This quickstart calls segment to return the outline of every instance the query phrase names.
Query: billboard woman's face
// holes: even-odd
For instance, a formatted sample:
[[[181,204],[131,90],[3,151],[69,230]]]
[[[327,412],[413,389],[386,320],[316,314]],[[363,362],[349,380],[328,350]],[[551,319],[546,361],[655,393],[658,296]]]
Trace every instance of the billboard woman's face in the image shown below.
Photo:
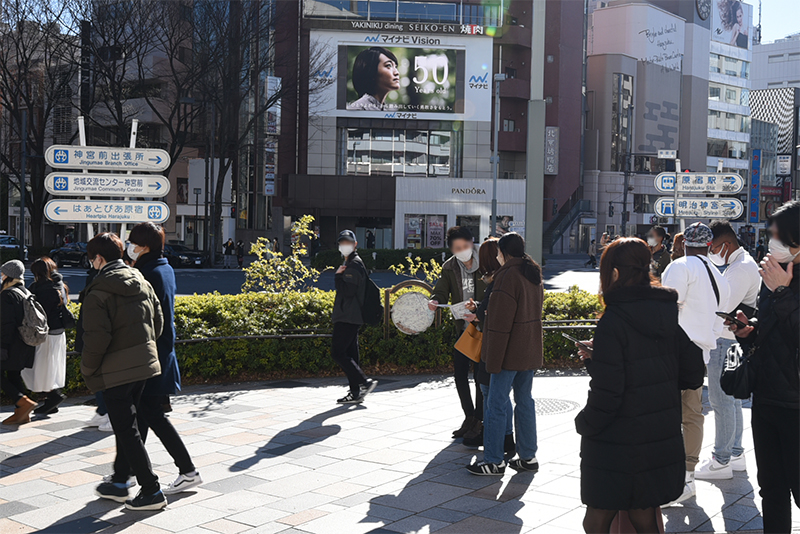
[[[742,26],[743,18],[743,9],[740,7],[737,11],[736,16],[738,25],[741,27]]]
[[[400,87],[400,81],[399,72],[394,61],[383,54],[380,54],[378,67],[377,70],[377,92],[386,94],[391,91],[398,90]]]

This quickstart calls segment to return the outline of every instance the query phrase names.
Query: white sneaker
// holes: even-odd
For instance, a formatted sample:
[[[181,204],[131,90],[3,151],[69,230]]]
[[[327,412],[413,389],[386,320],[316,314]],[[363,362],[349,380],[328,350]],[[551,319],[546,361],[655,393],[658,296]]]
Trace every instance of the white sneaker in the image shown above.
[[[683,492],[679,498],[673,501],[662,506],[662,508],[670,507],[683,502],[691,498],[696,495],[696,488],[694,480],[694,472],[687,472],[686,477],[685,484]]]
[[[175,481],[166,488],[162,490],[164,494],[171,495],[186,491],[198,486],[203,482],[198,471],[194,471],[194,474],[180,474]]]
[[[136,486],[137,484],[135,477],[132,476],[128,479],[127,484],[127,488],[130,488]],[[103,477],[102,481],[105,483],[113,483],[113,475],[107,475]]]
[[[747,470],[746,465],[746,461],[745,456],[746,455],[742,454],[738,456],[732,456],[729,464],[734,472],[743,472]]]
[[[714,480],[733,479],[732,461],[727,464],[722,464],[712,456],[713,457],[703,462],[695,471],[695,478],[703,480]]]
[[[113,428],[109,420],[107,420],[100,425],[99,424],[98,430],[102,432],[113,432]]]
[[[107,414],[101,416],[99,413],[95,412],[94,416],[87,422],[87,427],[98,427],[105,423],[108,423],[109,419]]]

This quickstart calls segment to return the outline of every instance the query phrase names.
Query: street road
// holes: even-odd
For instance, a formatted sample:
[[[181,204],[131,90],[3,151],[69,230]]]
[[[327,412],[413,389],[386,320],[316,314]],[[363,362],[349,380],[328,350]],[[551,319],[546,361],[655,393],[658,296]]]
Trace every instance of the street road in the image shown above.
[[[237,269],[188,269],[176,269],[177,294],[182,295],[200,294],[216,291],[222,294],[232,294],[239,293],[245,278],[244,273]],[[563,257],[559,256],[548,259],[544,269],[545,289],[555,291],[565,291],[570,287],[576,285],[582,289],[596,293],[598,289],[599,279],[599,271],[583,266],[585,259],[571,256]],[[59,271],[64,277],[64,281],[69,287],[71,299],[75,299],[85,286],[87,275],[86,270],[74,267],[64,267]],[[388,272],[381,272],[370,275],[379,287],[389,287],[408,278]],[[324,290],[334,290],[334,275],[332,271],[325,271],[314,286]],[[34,279],[29,270],[26,273],[26,286]]]

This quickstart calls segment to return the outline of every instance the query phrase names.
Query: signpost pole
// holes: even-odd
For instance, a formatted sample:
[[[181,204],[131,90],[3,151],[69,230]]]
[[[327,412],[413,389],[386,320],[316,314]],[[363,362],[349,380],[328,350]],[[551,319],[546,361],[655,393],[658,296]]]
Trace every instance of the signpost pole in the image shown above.
[[[490,227],[490,236],[496,237],[497,205],[497,185],[499,170],[499,135],[501,130],[499,122],[500,120],[500,82],[504,81],[506,77],[505,74],[499,73],[494,75],[495,87],[495,121],[492,165],[493,177],[493,191],[491,208]]]
[[[79,134],[79,138],[80,146],[84,147],[87,146],[87,142],[86,138],[84,117],[79,115],[78,120]],[[93,238],[94,236],[92,223],[87,223],[87,242]],[[82,173],[86,174],[90,171],[88,169],[84,169]],[[85,196],[84,199],[89,200],[92,198],[89,196]]]
[[[132,119],[131,133],[129,147],[132,149],[136,147],[136,143],[138,128],[138,119]],[[122,223],[120,227],[120,239],[124,242],[126,241],[127,225],[126,223]],[[130,197],[125,196],[124,199],[126,201],[130,201]],[[128,171],[127,175],[132,175],[134,171]]]

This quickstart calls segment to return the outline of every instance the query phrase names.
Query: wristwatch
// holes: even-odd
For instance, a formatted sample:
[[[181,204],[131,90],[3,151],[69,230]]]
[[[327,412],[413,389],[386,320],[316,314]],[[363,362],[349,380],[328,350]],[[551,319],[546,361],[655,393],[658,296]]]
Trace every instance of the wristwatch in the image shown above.
[[[776,288],[773,292],[773,294],[777,294],[776,295],[787,289],[787,286],[782,285],[777,287]]]

